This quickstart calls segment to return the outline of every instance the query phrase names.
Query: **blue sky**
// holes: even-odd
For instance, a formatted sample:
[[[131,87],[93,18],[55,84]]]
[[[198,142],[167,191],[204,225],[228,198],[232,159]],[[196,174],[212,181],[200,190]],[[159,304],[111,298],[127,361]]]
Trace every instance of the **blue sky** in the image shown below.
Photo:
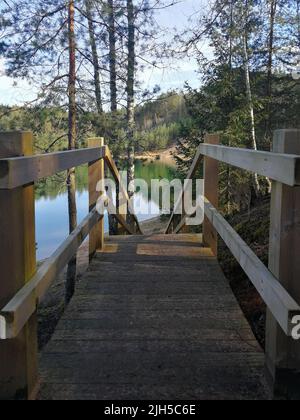
[[[195,60],[186,58],[171,62],[169,68],[163,70],[155,69],[149,70],[149,85],[159,84],[163,90],[165,90],[184,87],[183,86],[187,80],[191,86],[195,87],[199,86],[199,80],[196,72],[197,68],[197,64]],[[205,5],[207,4],[207,0],[183,0],[173,6],[158,13],[157,19],[160,25],[166,29],[166,38],[168,38],[168,34],[173,34],[175,29],[179,32],[191,27],[192,24],[190,18],[195,18],[196,14],[205,13]],[[207,50],[207,46],[203,45],[203,48]]]
[[[191,86],[195,87],[199,86],[199,80],[196,72],[197,68],[197,64],[195,60],[187,59],[175,60],[168,64],[167,68],[161,69],[147,69],[143,75],[144,87],[149,89],[158,84],[164,92],[170,89],[181,89],[187,80]],[[199,11],[204,13],[205,7],[207,0],[182,0],[182,1],[167,9],[157,12],[157,19],[160,25],[164,30],[166,39],[170,39],[170,35],[175,27],[179,32],[191,25],[189,18]],[[23,80],[14,80],[4,75],[4,62],[0,58],[0,103],[10,105],[22,104],[26,101],[33,100],[36,96],[36,89]],[[205,44],[202,48],[206,49]]]

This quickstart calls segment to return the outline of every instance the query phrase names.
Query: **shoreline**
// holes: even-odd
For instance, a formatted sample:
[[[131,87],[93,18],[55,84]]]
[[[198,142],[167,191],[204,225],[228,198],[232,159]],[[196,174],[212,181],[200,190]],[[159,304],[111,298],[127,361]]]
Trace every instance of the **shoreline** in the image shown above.
[[[154,151],[150,151],[141,153],[137,153],[135,157],[138,160],[144,160],[152,162],[156,161],[159,162],[165,163],[171,166],[176,166],[176,161],[175,163],[174,155],[176,151],[176,146],[174,145],[166,149]]]

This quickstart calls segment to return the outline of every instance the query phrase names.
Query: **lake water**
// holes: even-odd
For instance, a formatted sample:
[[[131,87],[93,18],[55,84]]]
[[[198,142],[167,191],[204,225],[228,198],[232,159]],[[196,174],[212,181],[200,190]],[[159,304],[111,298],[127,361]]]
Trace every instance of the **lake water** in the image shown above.
[[[35,203],[36,215],[37,260],[41,260],[47,258],[54,252],[69,235],[68,226],[68,203],[64,175],[63,175],[40,182],[36,187],[36,201]],[[151,184],[151,179],[174,179],[175,173],[175,168],[165,163],[158,161],[144,163],[140,161],[136,163],[136,178],[144,179],[148,183],[149,189]],[[77,167],[77,200],[78,224],[88,215],[88,173],[87,166]],[[159,215],[161,212],[159,203],[151,202],[148,197],[142,196],[142,193],[137,193],[135,199],[143,210],[143,214],[138,215],[139,221],[144,221]],[[108,231],[108,220],[105,216],[105,230]],[[149,204],[151,204],[151,214],[149,214]]]

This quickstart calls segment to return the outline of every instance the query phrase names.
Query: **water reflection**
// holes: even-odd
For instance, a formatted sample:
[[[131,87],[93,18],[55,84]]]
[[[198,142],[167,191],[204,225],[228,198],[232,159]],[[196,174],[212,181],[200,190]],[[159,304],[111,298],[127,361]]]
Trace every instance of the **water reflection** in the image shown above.
[[[36,226],[37,248],[37,256],[38,260],[44,259],[51,255],[55,250],[68,236],[68,210],[67,193],[64,180],[64,173],[56,177],[48,179],[39,183],[36,187]],[[175,169],[159,161],[148,163],[140,161],[136,163],[136,177],[143,179],[148,183],[150,193],[151,179],[167,179],[172,180],[175,175]],[[87,166],[77,168],[76,174],[77,180],[77,200],[78,224],[85,218],[88,213],[88,193],[87,189],[88,181],[88,175]],[[151,210],[154,210],[154,214],[149,214],[149,201],[150,197],[143,196],[142,193],[137,193],[135,197],[136,204],[143,209],[143,214],[137,215],[140,221],[146,220],[160,214],[159,202],[150,202],[151,206]],[[105,228],[108,232],[108,220],[106,215],[105,220]]]

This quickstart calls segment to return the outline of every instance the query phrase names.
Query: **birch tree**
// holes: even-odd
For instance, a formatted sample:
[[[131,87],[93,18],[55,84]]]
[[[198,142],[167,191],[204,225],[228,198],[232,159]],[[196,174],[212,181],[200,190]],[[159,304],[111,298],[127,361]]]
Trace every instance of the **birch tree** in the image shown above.
[[[249,4],[248,0],[246,0],[244,6],[244,17],[242,38],[243,50],[243,54],[245,77],[246,92],[248,103],[249,109],[249,113],[251,128],[251,132],[252,150],[258,150],[257,143],[256,133],[255,116],[253,100],[251,85],[250,74],[250,69],[248,49],[248,34]],[[257,197],[260,192],[260,187],[258,175],[254,173],[253,178],[254,190]]]

